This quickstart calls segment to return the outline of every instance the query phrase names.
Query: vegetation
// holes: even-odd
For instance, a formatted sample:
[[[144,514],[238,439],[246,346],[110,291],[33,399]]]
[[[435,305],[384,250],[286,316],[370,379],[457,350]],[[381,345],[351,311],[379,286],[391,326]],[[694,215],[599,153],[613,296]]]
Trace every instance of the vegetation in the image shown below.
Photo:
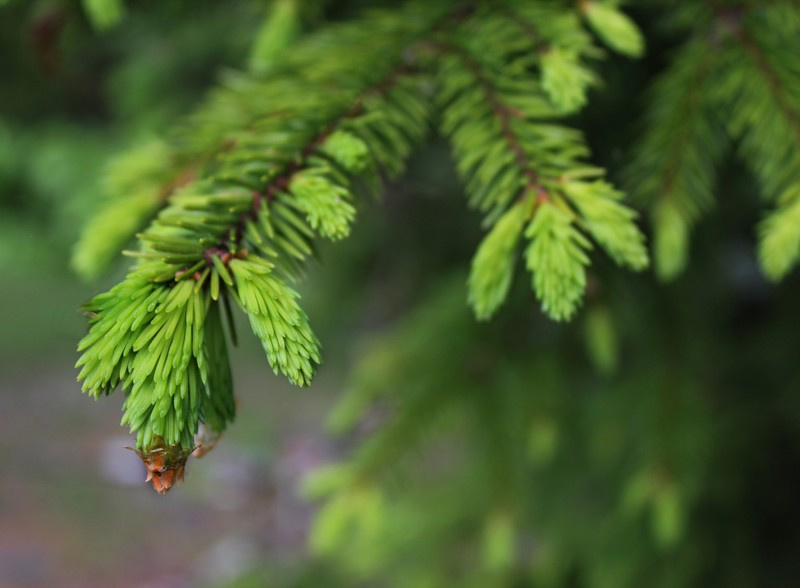
[[[320,505],[310,537],[312,555],[287,585],[628,587],[632,586],[787,586],[797,575],[797,490],[799,416],[793,350],[797,281],[791,273],[800,255],[800,8],[793,2],[647,0],[628,7],[613,1],[522,0],[341,3],[275,0],[256,27],[249,2],[233,3],[226,17],[248,31],[250,50],[225,45],[214,24],[179,2],[151,7],[97,0],[82,4],[95,29],[107,42],[170,17],[200,23],[209,33],[198,51],[235,53],[240,70],[228,72],[188,116],[178,87],[166,92],[163,115],[132,105],[142,127],[119,132],[131,146],[106,167],[102,197],[86,197],[80,215],[89,219],[72,253],[73,268],[93,279],[111,269],[122,249],[133,261],[126,276],[84,305],[90,328],[80,343],[79,381],[94,398],[120,390],[125,397],[124,419],[160,493],[171,489],[193,451],[203,452],[233,422],[236,404],[227,343],[237,341],[235,308],[247,319],[273,370],[298,386],[309,386],[328,348],[354,339],[351,317],[378,291],[383,324],[360,336],[347,390],[328,419],[330,432],[349,440],[349,456],[313,475],[303,490]],[[327,334],[316,335],[301,293],[310,266]],[[142,72],[123,86],[148,85],[151,63],[137,63]],[[382,245],[392,254],[370,257],[370,250]],[[147,105],[162,101],[155,89]]]

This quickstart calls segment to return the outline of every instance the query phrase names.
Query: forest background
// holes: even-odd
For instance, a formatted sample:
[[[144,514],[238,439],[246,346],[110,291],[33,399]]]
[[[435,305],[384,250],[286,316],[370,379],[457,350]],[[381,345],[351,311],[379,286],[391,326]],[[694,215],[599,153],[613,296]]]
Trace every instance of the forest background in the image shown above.
[[[183,485],[164,498],[143,486],[143,470],[119,421],[122,397],[91,403],[75,381],[75,345],[86,329],[81,304],[125,275],[126,259],[94,283],[79,280],[69,262],[83,226],[104,199],[103,179],[110,156],[168,131],[215,83],[251,62],[256,40],[272,8],[256,0],[130,2],[119,19],[71,0],[0,1],[0,570],[0,586],[264,586],[442,585],[449,573],[480,586],[641,586],[644,577],[655,586],[788,586],[798,577],[800,460],[797,351],[798,277],[793,273],[777,286],[765,277],[757,256],[757,224],[763,213],[759,185],[740,160],[719,158],[715,191],[719,205],[693,236],[687,270],[664,284],[651,272],[635,275],[617,268],[599,252],[592,253],[594,275],[583,308],[572,323],[555,324],[541,314],[526,279],[517,278],[507,307],[489,325],[475,323],[466,304],[469,263],[483,234],[479,215],[467,208],[446,141],[436,138],[413,157],[406,175],[388,184],[381,199],[364,201],[350,239],[324,248],[299,290],[324,350],[325,364],[311,389],[297,389],[272,374],[254,337],[242,336],[232,358],[240,415],[213,453],[193,464]],[[431,386],[450,391],[470,390],[472,376],[456,368],[465,359],[483,358],[480,391],[500,391],[486,401],[487,412],[514,412],[514,391],[536,389],[530,436],[524,440],[531,471],[495,459],[496,471],[469,468],[427,493],[431,472],[457,470],[470,456],[462,419],[442,420],[433,439],[411,430],[396,457],[387,455],[389,492],[400,496],[382,534],[349,529],[333,540],[312,523],[321,506],[302,490],[317,469],[346,459],[376,425],[368,419],[350,436],[332,435],[329,416],[347,389],[372,385],[385,374],[393,387]],[[597,66],[603,83],[591,89],[589,106],[569,120],[587,133],[593,162],[609,169],[611,179],[624,186],[652,105],[651,82],[669,66],[692,27],[664,27],[669,1],[634,4],[628,12],[644,31],[648,51],[638,60],[614,54]],[[365,7],[399,2],[306,2],[297,25],[305,33],[354,16]],[[523,502],[544,501],[544,512],[513,513],[482,495],[482,488],[522,477],[533,491]],[[453,519],[422,516],[450,504],[481,507]],[[739,18],[751,3],[723,3],[725,18]],[[631,194],[650,236],[648,202]],[[428,380],[409,377],[419,367]],[[548,535],[559,549],[547,552]],[[588,467],[592,479],[576,481]],[[481,490],[463,497],[463,486]]]

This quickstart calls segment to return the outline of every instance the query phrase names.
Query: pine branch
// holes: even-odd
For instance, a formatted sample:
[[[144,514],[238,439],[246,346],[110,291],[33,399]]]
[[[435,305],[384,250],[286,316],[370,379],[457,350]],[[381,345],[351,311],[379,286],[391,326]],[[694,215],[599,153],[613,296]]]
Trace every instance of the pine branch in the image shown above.
[[[800,28],[800,18],[795,11],[779,5],[771,10],[763,10],[753,15],[734,32],[741,52],[735,52],[733,58],[745,55],[729,68],[729,83],[737,84],[739,90],[731,105],[732,115],[729,121],[730,133],[740,139],[740,152],[762,186],[766,197],[776,202],[778,206],[759,226],[759,253],[765,273],[774,280],[782,278],[800,258],[800,231],[795,223],[800,192],[800,70],[796,64],[797,32]]]
[[[374,183],[381,169],[398,174],[407,155],[427,131],[428,101],[417,73],[404,62],[404,51],[441,18],[442,10],[435,6],[401,15],[388,13],[365,24],[349,25],[310,41],[304,55],[320,59],[311,66],[296,56],[282,87],[291,95],[261,95],[253,90],[264,84],[254,79],[217,94],[194,118],[194,129],[186,135],[200,139],[183,147],[183,157],[206,159],[199,178],[178,190],[148,229],[139,234],[140,249],[128,253],[139,261],[124,282],[88,304],[92,317],[90,332],[80,345],[83,389],[95,396],[121,386],[127,395],[124,422],[138,432],[137,447],[145,455],[174,446],[191,451],[200,422],[219,433],[233,416],[231,382],[218,308],[219,297],[229,293],[247,315],[273,367],[297,384],[308,385],[320,360],[317,341],[296,301],[297,295],[283,280],[297,277],[316,235],[336,239],[345,236],[353,219],[353,182],[357,174]],[[235,120],[222,116],[222,124],[215,116],[223,111],[234,113]],[[370,39],[369,52],[358,45]],[[341,59],[349,51],[354,59]]]
[[[696,39],[682,47],[670,67],[657,81],[650,91],[651,104],[646,121],[646,132],[632,151],[637,156],[626,171],[626,184],[637,199],[651,206],[654,226],[654,256],[656,273],[663,279],[673,279],[684,268],[688,255],[689,230],[713,204],[713,192],[717,168],[727,145],[727,139],[717,117],[717,105],[714,99],[715,69],[719,58],[706,39]]]
[[[464,177],[471,204],[488,213],[487,223],[492,224],[499,218],[507,219],[476,256],[470,281],[470,300],[480,318],[487,318],[500,306],[508,290],[519,223],[531,223],[525,233],[531,242],[527,255],[528,267],[534,275],[533,286],[545,312],[557,321],[571,318],[582,299],[585,283],[586,250],[592,248],[579,229],[591,234],[618,262],[639,270],[648,265],[642,237],[633,223],[634,214],[618,202],[620,194],[596,179],[604,173],[579,161],[589,153],[579,132],[550,122],[561,114],[529,71],[536,63],[530,37],[520,37],[505,19],[482,13],[464,24],[458,37],[442,48],[440,76],[442,85],[438,101],[443,111],[442,131],[451,138],[459,172]],[[516,203],[529,217],[523,221],[511,222],[520,212],[504,212]],[[543,214],[545,220],[536,222],[537,214]]]
[[[730,73],[738,83],[738,93],[732,106],[733,117],[729,120],[731,134],[742,140],[741,151],[763,185],[767,198],[776,199],[783,191],[797,182],[797,165],[800,161],[798,150],[800,143],[800,115],[797,108],[800,103],[800,84],[797,80],[798,71],[790,57],[792,46],[783,44],[789,40],[786,28],[773,18],[761,23],[752,23],[752,34],[743,26],[736,31],[736,37],[748,59],[742,60],[743,68],[731,68]],[[758,108],[764,109],[762,120],[754,121],[752,113]],[[768,136],[772,141],[768,148],[764,142]],[[749,83],[744,83],[746,75]]]
[[[784,2],[742,6],[713,5],[702,11],[687,8],[686,13],[676,20],[683,22],[689,16],[711,12],[707,30],[681,49],[674,63],[653,88],[654,104],[648,116],[648,130],[636,150],[636,158],[628,171],[628,184],[633,192],[650,203],[655,227],[655,255],[657,272],[664,279],[674,278],[686,264],[690,230],[701,215],[711,207],[715,173],[730,138],[737,140],[739,153],[761,184],[766,197],[778,203],[778,207],[759,227],[761,263],[768,276],[776,280],[785,275],[800,256],[800,236],[792,230],[800,164],[800,75],[794,56],[800,21],[796,10]]]
[[[572,317],[584,294],[591,236],[616,261],[639,271],[648,262],[632,211],[620,203],[622,195],[600,179],[604,171],[581,162],[589,153],[581,134],[553,121],[580,107],[594,78],[585,60],[601,55],[582,26],[576,11],[552,6],[532,8],[520,5],[499,15],[444,1],[380,13],[360,22],[339,25],[309,37],[269,67],[269,76],[234,75],[186,121],[165,152],[170,156],[149,162],[192,171],[192,179],[165,197],[158,164],[147,186],[148,215],[163,205],[153,222],[137,235],[139,248],[125,252],[137,261],[124,282],[89,302],[90,331],[81,343],[80,376],[85,391],[96,396],[121,387],[126,395],[124,422],[137,434],[137,449],[147,462],[174,455],[176,480],[202,423],[217,435],[233,417],[232,385],[218,303],[232,299],[248,317],[273,369],[299,385],[308,385],[320,360],[319,345],[288,281],[298,279],[318,237],[336,240],[346,237],[355,218],[357,182],[375,187],[383,175],[399,175],[411,153],[426,135],[433,108],[431,87],[436,87],[444,131],[449,135],[472,204],[487,213],[487,224],[494,227],[473,263],[470,298],[480,318],[489,318],[508,293],[518,239],[528,239],[525,257],[544,311],[557,321]],[[420,423],[419,409],[431,405],[425,394],[389,427],[392,447]],[[143,211],[117,229],[117,243],[146,216]],[[383,461],[384,449],[365,449],[364,465]],[[539,35],[521,34],[509,16],[523,15],[523,31],[545,31]],[[158,489],[169,490],[169,482],[161,476]]]

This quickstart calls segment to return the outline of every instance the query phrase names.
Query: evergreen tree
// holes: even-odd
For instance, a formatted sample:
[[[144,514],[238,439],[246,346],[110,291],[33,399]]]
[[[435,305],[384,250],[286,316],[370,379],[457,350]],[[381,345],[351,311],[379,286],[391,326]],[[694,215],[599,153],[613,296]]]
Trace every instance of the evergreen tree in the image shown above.
[[[74,251],[73,266],[88,278],[104,273],[122,248],[135,261],[123,280],[85,305],[90,330],[80,343],[79,380],[94,398],[119,390],[125,395],[124,416],[157,491],[166,493],[181,476],[191,453],[202,453],[234,419],[233,379],[228,358],[236,308],[245,315],[273,370],[299,386],[309,386],[324,355],[298,294],[309,261],[348,237],[370,197],[419,173],[428,183],[448,170],[425,170],[425,161],[446,143],[467,204],[481,218],[458,216],[459,201],[446,201],[447,217],[421,220],[416,202],[406,203],[398,229],[422,221],[438,231],[415,245],[399,236],[399,257],[420,266],[407,309],[367,342],[329,425],[332,433],[351,435],[353,451],[342,463],[318,472],[305,490],[321,502],[310,545],[325,568],[325,585],[450,586],[786,586],[796,577],[797,507],[792,495],[796,485],[798,417],[792,351],[793,283],[770,286],[791,273],[800,248],[800,62],[797,57],[800,8],[793,2],[651,0],[625,10],[616,1],[507,0],[487,2],[436,1],[392,3],[364,12],[355,2],[332,9],[344,18],[328,21],[308,15],[320,6],[295,0],[277,0],[257,35],[245,71],[230,73],[193,112],[160,139],[136,146],[108,166],[105,202],[90,219]],[[126,15],[120,0],[83,2],[96,27],[112,27]],[[655,280],[646,275],[648,252],[641,226],[651,233]],[[759,222],[753,210],[753,194],[762,194],[770,208]],[[647,96],[639,129],[630,133],[641,92]],[[706,228],[698,223],[724,197],[726,204]],[[740,233],[754,234],[755,246],[739,250]],[[481,221],[484,234],[476,245],[468,224]]]

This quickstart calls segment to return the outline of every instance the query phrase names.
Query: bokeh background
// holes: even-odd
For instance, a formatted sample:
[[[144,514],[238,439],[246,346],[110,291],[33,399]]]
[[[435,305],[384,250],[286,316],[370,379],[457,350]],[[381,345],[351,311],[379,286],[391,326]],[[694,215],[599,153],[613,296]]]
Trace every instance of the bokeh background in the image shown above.
[[[447,236],[426,228],[425,219],[468,216],[447,206],[447,198],[458,197],[444,148],[435,146],[421,156],[410,179],[392,187],[384,205],[367,203],[352,240],[324,252],[302,289],[306,307],[325,348],[325,365],[311,389],[296,389],[274,376],[246,322],[239,325],[240,345],[231,352],[240,416],[214,451],[188,468],[186,480],[176,492],[160,497],[144,484],[145,471],[137,456],[123,447],[133,441],[120,425],[122,396],[94,401],[82,394],[75,378],[76,344],[86,329],[79,305],[124,276],[127,261],[121,257],[110,275],[92,284],[80,280],[70,269],[70,253],[84,223],[102,198],[101,181],[108,158],[138,142],[162,134],[201,99],[203,93],[229,69],[244,67],[256,32],[267,15],[269,3],[255,0],[131,2],[123,24],[105,31],[93,27],[79,1],[16,1],[0,6],[0,346],[0,587],[152,587],[280,585],[314,580],[316,564],[309,563],[306,544],[313,504],[298,489],[309,471],[343,456],[345,447],[324,432],[324,419],[341,390],[362,334],[378,329],[403,310],[424,276],[424,266],[455,255]],[[319,2],[307,19],[342,18],[358,10],[359,1],[342,8]],[[394,244],[407,243],[403,253]]]
[[[413,315],[409,329],[392,343],[412,358],[391,376],[429,387],[412,362],[418,353],[446,365],[429,380],[449,393],[488,399],[486,413],[516,410],[514,401],[529,391],[543,403],[529,442],[537,477],[522,500],[565,549],[552,556],[534,528],[519,524],[515,564],[475,586],[540,586],[526,574],[550,555],[555,581],[541,586],[793,587],[800,576],[800,481],[800,411],[796,397],[800,281],[795,274],[778,287],[764,281],[755,258],[753,226],[758,216],[757,186],[736,162],[724,165],[718,191],[725,201],[693,242],[691,267],[678,283],[659,287],[651,275],[624,275],[597,254],[585,313],[570,326],[556,326],[540,315],[526,278],[516,280],[509,308],[494,324],[475,327],[464,301],[465,272],[481,236],[480,215],[467,211],[445,144],[436,139],[415,156],[404,179],[388,185],[382,200],[364,202],[351,239],[323,249],[300,290],[326,360],[312,388],[297,390],[273,375],[246,324],[239,324],[240,346],[231,352],[239,414],[215,451],[189,465],[185,482],[167,496],[157,496],[144,482],[144,467],[126,445],[133,441],[118,424],[123,399],[118,394],[96,402],[81,394],[74,367],[77,342],[86,329],[79,305],[124,276],[126,263],[122,256],[109,275],[94,283],[80,281],[69,268],[71,250],[85,221],[100,201],[104,165],[116,152],[168,131],[226,71],[244,67],[269,3],[261,0],[130,1],[123,24],[104,30],[92,26],[79,0],[0,0],[0,587],[119,587],[378,586],[384,563],[396,586],[442,586],[512,552],[504,513],[477,509],[446,525],[447,505],[481,504],[486,479],[529,479],[496,460],[490,473],[462,439],[459,419],[438,443],[421,475],[389,483],[408,499],[394,511],[398,559],[381,552],[381,539],[345,546],[333,560],[311,556],[308,546],[310,523],[319,506],[300,491],[312,471],[345,458],[362,438],[330,436],[324,423],[381,335]],[[619,173],[644,107],[642,89],[667,62],[678,37],[655,35],[647,57],[637,62],[615,58],[602,69],[605,85],[593,92],[590,108],[574,122],[587,131],[596,162]],[[307,27],[350,16],[371,1],[308,2]],[[437,494],[427,493],[430,479],[463,465],[476,469]],[[435,568],[441,563],[439,582],[401,581],[408,569]],[[619,496],[633,495],[633,516],[615,511]],[[426,300],[432,331],[412,309]],[[597,364],[620,363],[616,374],[598,376]],[[616,320],[616,331],[591,329],[610,316]],[[650,34],[657,20],[633,10]]]
[[[83,224],[100,197],[99,185],[108,156],[141,139],[165,131],[229,67],[241,67],[268,5],[262,1],[133,3],[123,26],[102,33],[91,26],[79,2],[23,2],[0,6],[0,332],[0,586],[148,587],[219,586],[248,575],[250,569],[271,562],[273,580],[303,554],[310,506],[297,495],[297,484],[309,469],[332,458],[339,449],[323,436],[321,422],[339,380],[326,372],[313,390],[293,390],[270,372],[257,345],[246,336],[234,356],[238,396],[243,417],[224,443],[189,474],[179,494],[158,496],[144,484],[144,470],[136,455],[122,447],[132,441],[119,425],[122,398],[115,396],[98,403],[82,395],[75,378],[76,343],[86,328],[79,305],[124,274],[124,259],[104,282],[84,284],[69,270],[69,254]],[[344,361],[346,355],[331,345],[327,356]]]

